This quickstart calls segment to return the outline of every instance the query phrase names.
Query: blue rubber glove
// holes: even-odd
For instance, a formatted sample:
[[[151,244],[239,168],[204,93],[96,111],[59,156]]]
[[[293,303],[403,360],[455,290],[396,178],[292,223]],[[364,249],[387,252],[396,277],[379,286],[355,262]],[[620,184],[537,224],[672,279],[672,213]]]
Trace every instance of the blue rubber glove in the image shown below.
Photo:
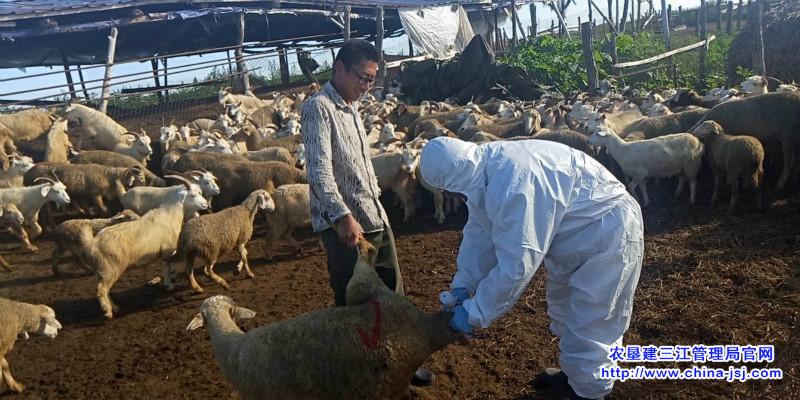
[[[470,293],[468,289],[461,287],[455,288],[450,291],[446,291],[441,293],[439,298],[442,305],[443,310],[449,311],[456,306],[461,304],[470,297]]]
[[[469,322],[469,316],[463,305],[457,305],[453,310],[453,315],[450,321],[449,326],[454,330],[462,333],[468,336],[471,335],[474,328]]]

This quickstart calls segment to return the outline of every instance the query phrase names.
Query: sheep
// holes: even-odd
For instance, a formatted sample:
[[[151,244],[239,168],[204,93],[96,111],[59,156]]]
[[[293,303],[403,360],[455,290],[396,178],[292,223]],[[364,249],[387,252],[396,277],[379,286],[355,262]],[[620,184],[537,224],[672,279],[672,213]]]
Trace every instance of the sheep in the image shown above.
[[[21,156],[18,154],[13,154],[9,156],[10,164],[8,169],[4,171],[0,169],[0,188],[23,187],[23,178],[26,172],[32,168],[34,164],[32,158],[25,156]]]
[[[132,188],[120,197],[120,201],[124,208],[131,210],[141,215],[150,210],[159,207],[176,193],[183,188],[179,183],[177,186],[173,186],[160,188],[150,187],[138,187]],[[183,178],[187,178],[200,189],[208,203],[211,204],[211,198],[220,194],[220,189],[217,183],[216,178],[212,173],[204,170],[193,170],[187,172]],[[187,206],[185,209],[185,219],[187,220],[195,216],[198,210],[192,208]]]
[[[281,147],[270,147],[254,151],[249,151],[245,154],[245,158],[251,161],[280,161],[292,166],[296,165],[296,161],[288,149]]]
[[[417,152],[404,147],[403,152],[393,152],[380,154],[371,158],[372,164],[378,183],[380,190],[383,192],[390,190],[399,198],[404,208],[404,222],[408,222],[414,214],[415,186],[414,177],[418,161]]]
[[[242,110],[248,114],[252,114],[259,109],[271,105],[251,93],[242,95],[233,94],[230,92],[231,88],[227,87],[222,89],[218,92],[219,98],[219,103],[223,106],[230,104],[237,104]]]
[[[407,127],[406,132],[412,134],[417,131],[417,125],[427,120],[432,119],[437,120],[446,126],[451,122],[456,125],[447,128],[451,130],[456,130],[466,118],[469,113],[466,109],[459,108],[455,110],[428,115],[420,116],[412,121]],[[390,114],[389,122],[395,124],[398,130],[402,130],[405,120],[398,120],[397,123],[393,121]],[[408,139],[413,139],[413,137],[409,137]],[[398,106],[398,110],[402,107]]]
[[[67,120],[60,117],[53,122],[47,133],[47,142],[45,147],[44,162],[51,162],[66,163],[73,147],[67,134],[68,122]]]
[[[29,245],[31,243],[27,241],[27,237],[22,226],[24,221],[24,217],[17,207],[12,204],[7,204],[0,206],[0,232],[9,232],[19,237]],[[13,271],[13,269],[9,263],[0,255],[0,265],[9,272]]]
[[[669,177],[679,174],[679,182],[675,195],[679,196],[682,191],[685,181],[689,179],[690,189],[690,204],[695,205],[696,189],[696,177],[701,165],[704,150],[702,144],[698,138],[688,133],[679,133],[662,136],[655,138],[630,142],[626,142],[609,128],[603,127],[594,132],[587,141],[591,145],[604,146],[622,169],[625,175],[633,177],[627,187],[632,195],[636,195],[635,188],[640,187],[643,196],[645,208],[649,205],[649,197],[647,193],[645,178],[650,177]]]
[[[165,181],[148,169],[141,163],[132,157],[122,154],[105,150],[85,150],[80,152],[69,161],[74,164],[98,164],[110,167],[118,167],[129,168],[138,166],[144,172],[146,184],[152,186],[161,187],[165,187]]]
[[[13,154],[17,152],[17,148],[13,140],[13,133],[7,128],[1,125],[0,126],[0,171],[7,170],[10,164],[9,155]]]
[[[623,127],[619,132],[611,125],[611,129],[620,133],[623,138],[632,133],[639,131],[643,132],[645,137],[649,139],[669,134],[688,132],[692,126],[704,117],[708,110],[704,109],[685,111],[659,117],[643,118]],[[604,114],[593,120],[590,120],[589,127],[593,130],[597,128],[594,121],[599,121],[602,125],[602,121],[606,119]]]
[[[230,287],[226,281],[214,272],[214,266],[220,256],[229,251],[236,249],[240,257],[237,273],[243,268],[249,278],[255,277],[248,263],[246,246],[252,237],[254,217],[260,208],[269,212],[275,211],[275,205],[269,194],[263,190],[255,190],[240,205],[229,208],[213,214],[205,215],[190,220],[184,223],[178,241],[178,257],[183,258],[192,290],[196,293],[203,293],[203,289],[197,282],[194,276],[193,269],[194,259],[199,256],[204,262],[204,273],[215,282],[226,289]],[[164,283],[168,291],[172,290],[173,286],[171,280],[172,268],[170,263],[164,271]]]
[[[39,180],[43,180],[47,183],[37,185],[19,188],[10,188],[0,189],[0,204],[12,204],[18,207],[22,213],[24,220],[23,226],[29,231],[28,234],[30,239],[34,239],[40,235],[42,231],[41,227],[38,223],[38,216],[39,212],[44,205],[48,203],[54,203],[58,206],[64,205],[70,203],[70,198],[66,191],[66,187],[62,182],[45,177],[41,177],[34,180],[34,183]],[[30,248],[30,241],[25,244]]]
[[[77,264],[90,271],[86,257],[87,244],[99,231],[109,226],[138,219],[140,217],[135,212],[128,210],[124,210],[111,218],[93,219],[76,219],[63,222],[53,231],[53,240],[54,248],[52,254],[51,268],[54,276],[60,275],[59,266],[59,261],[62,254],[66,250],[72,253],[75,257]]]
[[[783,154],[783,163],[782,172],[774,189],[778,192],[785,188],[794,174],[797,162],[797,153],[800,148],[800,137],[797,133],[800,129],[800,93],[785,92],[783,93],[771,93],[750,97],[735,101],[723,103],[713,108],[688,131],[693,131],[705,121],[714,121],[720,124],[726,133],[730,135],[752,135],[763,143],[774,141],[780,142]]]
[[[665,105],[660,103],[652,105],[647,113],[647,117],[656,117],[670,115],[674,113]]]
[[[175,193],[169,201],[161,206],[148,212],[136,220],[122,223],[102,229],[87,245],[86,259],[90,269],[94,271],[98,281],[97,288],[97,297],[104,315],[107,319],[111,319],[118,308],[110,299],[110,290],[123,273],[130,267],[145,265],[165,257],[175,254],[184,218],[184,208],[189,207],[202,210],[208,208],[208,204],[198,187],[181,176],[168,175],[164,176],[178,179],[185,185],[185,189]],[[140,240],[144,236],[148,240]]]
[[[311,227],[311,214],[310,209],[309,184],[289,184],[276,188],[272,195],[272,199],[274,202],[274,210],[265,214],[265,219],[269,230],[269,234],[265,244],[265,251],[268,259],[272,259],[272,253],[273,243],[279,239],[283,239],[289,242],[296,252],[302,251],[302,249],[297,241],[293,236],[293,230],[297,228],[307,227]]]
[[[79,136],[77,146],[81,149],[83,141],[89,138],[93,138],[98,148],[106,150],[114,150],[114,147],[123,140],[122,135],[129,131],[125,127],[119,124],[110,117],[98,111],[86,106],[75,103],[70,103],[64,110],[64,116],[69,122],[74,124],[78,127],[77,132]]]
[[[433,119],[422,121],[422,122],[416,125],[417,132],[413,132],[415,137],[422,137],[429,140],[439,136],[458,137],[452,131],[445,127],[443,125],[440,121]]]
[[[56,117],[49,112],[37,109],[28,109],[9,114],[0,114],[0,126],[7,128],[11,134],[12,139],[19,141],[23,140],[32,141],[47,133]]]
[[[263,189],[270,193],[276,188],[284,184],[297,183],[307,183],[306,175],[304,171],[277,161],[254,162],[250,161],[235,161],[229,156],[223,156],[198,153],[187,153],[175,164],[175,170],[184,171],[192,169],[203,168],[214,173],[220,185],[221,193],[214,201],[214,209],[220,210],[243,201],[253,190]]]
[[[506,140],[527,140],[534,139],[551,141],[560,143],[581,151],[590,156],[594,156],[594,152],[591,147],[587,142],[587,136],[584,135],[578,132],[567,129],[556,130],[544,129],[531,136],[516,137]]]
[[[797,85],[793,83],[794,84],[780,84],[776,90],[777,93],[790,92],[800,92],[800,87],[799,89]]]
[[[763,171],[764,149],[760,142],[753,136],[732,136],[725,134],[722,126],[713,121],[705,121],[693,132],[704,144],[714,175],[714,187],[711,202],[716,203],[718,196],[718,189],[723,178],[727,177],[727,183],[731,186],[732,190],[729,207],[729,213],[734,211],[738,200],[740,189],[739,181],[741,178],[742,186],[751,188],[758,192],[760,183],[763,179]],[[762,208],[761,196],[757,195],[757,207]]]
[[[65,185],[70,193],[78,198],[90,200],[99,210],[103,215],[107,215],[108,211],[105,202],[119,199],[130,187],[145,185],[145,178],[142,168],[138,166],[128,168],[120,167],[110,167],[94,164],[53,164],[41,163],[36,165],[25,174],[24,182],[27,186],[35,183],[37,178],[47,176],[55,173]]]
[[[740,86],[742,90],[745,92],[747,97],[760,95],[768,93],[768,87],[769,83],[766,77],[757,75],[748,77]]]
[[[693,90],[685,89],[681,89],[671,98],[663,103],[674,111],[679,107],[692,106],[698,106],[702,108],[710,109],[718,104],[720,99],[705,99]]]
[[[468,141],[479,144],[489,143],[491,142],[505,140],[502,138],[491,134],[491,133],[479,131],[473,134]]]
[[[377,251],[362,238],[359,242],[359,253],[353,276],[347,288],[348,306],[323,309],[244,332],[235,323],[253,317],[256,312],[237,306],[228,296],[215,296],[204,300],[197,315],[188,323],[187,330],[195,330],[205,325],[209,333],[217,363],[223,375],[243,399],[374,399],[398,399],[405,395],[414,371],[435,352],[460,339],[462,335],[447,327],[451,313],[442,311],[432,314],[425,314],[404,297],[394,293],[383,285],[374,269]]]
[[[206,118],[199,118],[189,122],[186,126],[188,129],[196,131],[203,131],[201,130],[209,131],[213,128],[216,122],[215,120]]]
[[[469,140],[476,132],[481,131],[489,133],[502,138],[509,138],[517,136],[531,136],[541,129],[541,116],[539,112],[534,109],[529,109],[524,111],[521,120],[516,122],[504,124],[500,124],[480,125],[464,129],[459,128],[458,135],[463,140]]]
[[[121,141],[114,145],[111,150],[117,153],[127,155],[145,165],[146,165],[153,152],[151,146],[151,139],[146,134],[143,129],[139,133],[129,132],[123,133],[120,137]],[[133,139],[129,141],[122,139],[126,136],[132,136]]]
[[[54,310],[46,305],[37,305],[15,301],[0,297],[0,375],[8,388],[15,392],[20,393],[25,389],[24,385],[17,382],[12,377],[9,364],[5,357],[12,350],[16,340],[20,336],[28,338],[31,333],[44,336],[50,339],[54,339],[62,327],[61,323],[57,320]]]

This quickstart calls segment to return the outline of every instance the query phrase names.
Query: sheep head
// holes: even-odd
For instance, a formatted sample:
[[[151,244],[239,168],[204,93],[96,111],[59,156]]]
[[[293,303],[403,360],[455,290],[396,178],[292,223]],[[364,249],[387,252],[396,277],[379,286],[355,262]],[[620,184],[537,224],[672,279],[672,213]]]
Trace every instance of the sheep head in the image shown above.
[[[56,315],[53,309],[45,305],[37,305],[36,307],[40,317],[38,325],[33,332],[34,333],[50,338],[55,338],[62,327],[61,323],[56,319]]]
[[[208,202],[202,195],[202,190],[198,185],[194,184],[184,177],[176,174],[172,174],[170,175],[165,175],[164,178],[172,178],[181,182],[185,187],[178,191],[178,202],[181,202],[185,211],[185,215],[193,215],[196,211],[205,210],[209,208]]]
[[[236,306],[234,301],[230,297],[222,295],[218,295],[205,299],[200,307],[200,312],[194,316],[186,328],[187,331],[192,331],[204,326],[206,319],[210,319],[212,314],[221,314],[226,315],[236,323],[240,323],[245,320],[255,317],[256,313],[249,309]]]
[[[144,172],[142,168],[138,165],[125,170],[123,181],[126,187],[142,186],[145,185],[146,180]]]
[[[698,126],[692,133],[699,138],[703,142],[714,138],[720,135],[724,134],[724,130],[720,124],[714,121],[708,120],[710,121],[705,121]]]
[[[243,203],[248,205],[254,209],[261,209],[271,213],[275,211],[275,205],[274,201],[268,192],[262,189],[254,191],[250,193]]]
[[[127,209],[118,213],[110,218],[110,221],[115,224],[119,223],[132,221],[137,220],[141,217],[133,211]]]
[[[29,171],[34,165],[33,160],[29,157],[18,154],[19,153],[15,153],[8,156],[10,163],[10,169],[16,169],[23,173]]]
[[[377,249],[368,241],[362,236],[360,236],[357,241],[356,246],[359,261],[364,261],[369,265],[373,267],[375,266],[378,254]]]
[[[203,169],[199,169],[187,172],[192,181],[198,185],[201,189],[205,197],[206,196],[215,196],[220,194],[220,189],[216,181],[216,177],[210,172]]]
[[[63,183],[59,181],[58,177],[53,173],[55,180],[45,177],[39,177],[34,179],[34,183],[41,181],[48,182],[40,190],[42,197],[54,202],[60,207],[61,205],[70,203],[70,198],[67,192],[66,187]]]

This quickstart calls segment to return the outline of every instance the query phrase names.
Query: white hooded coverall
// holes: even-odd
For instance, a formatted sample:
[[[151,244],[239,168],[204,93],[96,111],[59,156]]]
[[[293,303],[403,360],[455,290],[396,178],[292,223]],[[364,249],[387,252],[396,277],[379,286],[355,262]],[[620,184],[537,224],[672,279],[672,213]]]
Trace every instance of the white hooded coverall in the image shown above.
[[[429,142],[423,150],[420,164],[423,180],[437,188],[466,195],[469,213],[457,259],[457,270],[450,288],[467,288],[475,296],[463,302],[471,325],[486,328],[514,305],[543,261],[548,271],[547,284],[548,314],[551,318],[550,330],[560,338],[560,364],[575,392],[582,397],[599,398],[610,393],[614,380],[600,379],[600,368],[616,365],[608,359],[610,347],[622,344],[622,338],[629,325],[633,300],[643,260],[643,225],[640,207],[616,178],[598,162],[581,152],[559,143],[537,140],[498,142],[482,145],[441,137]]]

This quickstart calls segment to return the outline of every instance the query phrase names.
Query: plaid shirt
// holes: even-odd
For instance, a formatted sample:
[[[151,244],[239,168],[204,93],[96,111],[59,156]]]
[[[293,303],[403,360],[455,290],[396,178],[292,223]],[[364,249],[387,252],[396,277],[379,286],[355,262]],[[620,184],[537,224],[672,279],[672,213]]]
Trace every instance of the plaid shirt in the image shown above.
[[[335,221],[348,214],[352,215],[366,233],[381,231],[388,219],[384,210],[378,199],[381,192],[372,166],[366,133],[357,108],[359,103],[347,104],[337,92],[329,81],[321,91],[309,98],[303,105],[301,117],[302,135],[306,153],[307,165],[306,169],[311,191],[311,200],[312,225],[315,233],[330,228],[325,218]]]

